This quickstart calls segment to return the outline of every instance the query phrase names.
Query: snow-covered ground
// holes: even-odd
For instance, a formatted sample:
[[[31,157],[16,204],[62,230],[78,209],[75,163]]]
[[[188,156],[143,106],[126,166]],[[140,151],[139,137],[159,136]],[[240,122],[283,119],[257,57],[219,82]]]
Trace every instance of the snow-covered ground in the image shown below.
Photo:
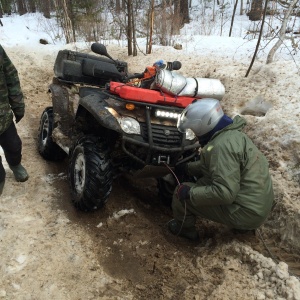
[[[200,225],[203,231],[214,232],[208,237],[203,233],[203,241],[196,247],[183,244],[164,232],[163,226],[170,216],[166,213],[150,210],[148,205],[138,205],[136,193],[119,183],[105,210],[91,216],[85,216],[63,202],[70,203],[63,166],[47,163],[40,158],[36,149],[38,122],[43,109],[51,104],[46,92],[53,75],[53,64],[58,50],[66,48],[81,51],[89,51],[89,44],[84,42],[66,45],[58,41],[53,44],[48,34],[44,32],[46,21],[38,14],[28,14],[23,16],[3,16],[2,21],[4,26],[0,28],[0,42],[18,68],[26,103],[26,116],[17,126],[23,141],[23,161],[30,174],[30,179],[25,183],[15,183],[11,171],[7,168],[7,181],[0,202],[1,271],[0,297],[7,299],[177,299],[277,299],[300,299],[300,282],[293,274],[300,274],[297,254],[300,249],[299,231],[300,223],[300,103],[300,58],[299,49],[292,56],[287,41],[276,55],[273,63],[265,65],[267,53],[276,41],[272,41],[260,50],[249,76],[245,78],[257,41],[243,37],[250,26],[246,16],[239,16],[235,23],[233,38],[218,35],[210,36],[196,35],[200,30],[194,22],[182,29],[182,35],[176,39],[183,46],[182,50],[166,47],[154,46],[152,54],[146,56],[139,53],[138,57],[128,57],[126,48],[118,43],[107,43],[108,50],[112,57],[128,61],[130,72],[141,72],[148,65],[159,59],[169,61],[178,60],[182,62],[181,74],[189,76],[219,78],[227,89],[222,104],[228,116],[242,115],[249,122],[246,131],[268,158],[273,179],[277,205],[256,239],[244,237],[240,239],[231,235],[221,226],[203,221]],[[144,183],[140,198],[144,199],[151,186]],[[51,44],[43,45],[38,42],[41,37],[47,39]],[[267,252],[261,239],[265,240],[273,255]],[[222,32],[229,32],[228,21]],[[124,211],[135,212],[128,214],[119,214]]]

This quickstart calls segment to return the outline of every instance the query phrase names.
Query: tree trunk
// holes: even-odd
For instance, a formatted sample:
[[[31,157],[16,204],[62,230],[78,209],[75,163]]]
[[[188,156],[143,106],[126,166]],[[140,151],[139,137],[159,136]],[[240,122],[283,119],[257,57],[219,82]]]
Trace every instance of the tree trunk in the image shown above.
[[[134,14],[135,16],[133,9],[133,4],[131,7],[132,23],[132,29],[133,45],[133,56],[137,56],[137,45],[136,36],[135,21]]]
[[[238,2],[238,0],[236,0],[234,7],[233,13],[232,16],[230,29],[229,36],[230,37],[232,32],[233,22],[234,24],[234,19],[235,15]]]
[[[116,14],[120,14],[121,10],[121,5],[120,0],[116,0],[116,7],[115,8]]]
[[[257,52],[258,52],[259,44],[260,46],[260,41],[262,36],[263,28],[265,21],[265,17],[267,9],[267,6],[268,0],[265,0],[265,5],[263,13],[263,18],[262,22],[259,36],[256,47],[254,54],[252,58],[252,60],[248,69],[245,76],[246,77],[248,76],[255,60]]]
[[[151,0],[150,17],[150,21],[149,38],[149,43],[147,51],[147,54],[151,54],[152,50],[152,41],[153,35],[154,19],[154,0]]]
[[[177,18],[179,17],[180,27],[183,27],[185,23],[189,23],[189,15],[188,0],[174,0],[174,17]],[[179,21],[177,20],[176,20],[177,22]]]
[[[36,11],[36,5],[35,0],[30,0],[28,1],[29,7],[29,12],[34,13],[36,13],[37,9]]]
[[[182,24],[180,25],[185,25],[183,24],[188,23],[190,22],[189,13],[189,5],[188,0],[180,0],[180,16],[181,14]]]
[[[41,1],[41,10],[43,14],[43,16],[46,18],[48,18],[52,17],[50,15],[50,0],[45,0]]]
[[[26,14],[27,12],[26,6],[23,0],[17,0],[17,2],[18,12],[20,16]]]
[[[127,18],[128,16],[127,23],[127,32],[128,50],[128,55],[132,55],[133,54],[132,41],[132,17],[133,19],[132,12],[132,0],[128,0],[127,3]]]
[[[241,4],[240,7],[240,15],[243,15],[243,0],[241,0],[240,3]]]
[[[67,14],[69,18],[70,22],[72,38],[72,42],[76,42],[75,27],[76,29],[76,22],[74,10],[74,0],[64,0],[66,3],[67,10]]]
[[[285,35],[288,19],[293,9],[299,0],[293,0],[290,4],[289,8],[288,9],[285,13],[279,34],[279,38],[268,54],[266,64],[273,62],[273,58],[276,52],[282,44],[286,36],[286,33]]]
[[[182,21],[185,25],[185,23],[189,23],[190,22],[189,7],[189,1],[187,0],[180,0],[180,10],[182,18]]]
[[[249,13],[247,14],[249,18],[250,21],[256,21],[261,20],[261,18],[263,10],[263,0],[252,0],[251,9]]]
[[[55,3],[55,7],[57,12],[60,19],[61,25],[63,29],[66,40],[66,44],[67,43],[75,42],[74,38],[74,34],[72,28],[73,28],[71,20],[69,14],[69,10],[66,1],[68,0],[56,0]],[[62,15],[60,15],[61,10],[62,8]]]
[[[178,0],[174,0],[174,12],[176,13],[180,11],[180,2]]]

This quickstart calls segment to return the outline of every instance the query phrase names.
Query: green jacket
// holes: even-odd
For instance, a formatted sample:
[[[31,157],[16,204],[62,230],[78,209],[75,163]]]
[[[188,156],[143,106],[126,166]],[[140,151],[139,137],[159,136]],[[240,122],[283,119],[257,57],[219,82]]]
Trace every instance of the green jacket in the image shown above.
[[[274,199],[272,183],[269,171],[268,163],[265,157],[257,148],[249,138],[241,131],[246,124],[245,120],[239,116],[236,116],[231,124],[214,134],[212,138],[209,142],[202,150],[199,161],[188,163],[187,170],[188,174],[194,176],[198,179],[195,186],[190,189],[190,199],[199,206],[228,205],[232,213],[240,207],[244,207],[256,215],[265,216],[270,212]]]
[[[9,58],[4,50],[0,44],[0,134],[7,130],[11,123],[13,119],[13,113],[19,116],[23,116],[25,111],[25,106],[24,101],[17,70]]]

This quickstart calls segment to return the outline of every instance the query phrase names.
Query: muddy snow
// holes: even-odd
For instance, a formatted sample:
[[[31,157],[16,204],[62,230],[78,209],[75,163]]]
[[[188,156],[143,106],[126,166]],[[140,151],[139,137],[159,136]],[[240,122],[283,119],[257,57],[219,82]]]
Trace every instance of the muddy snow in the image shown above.
[[[224,226],[200,219],[197,224],[202,242],[195,244],[169,234],[166,224],[172,217],[172,211],[160,203],[154,180],[134,180],[129,177],[120,177],[114,182],[113,191],[105,208],[97,212],[87,213],[76,211],[72,205],[66,175],[67,161],[60,163],[47,162],[40,157],[37,150],[37,140],[39,120],[44,108],[52,105],[47,90],[53,75],[53,65],[57,52],[47,44],[37,47],[5,47],[6,51],[18,69],[26,103],[26,117],[16,126],[23,141],[23,162],[31,176],[25,184],[15,182],[11,171],[6,166],[7,178],[3,194],[0,199],[0,267],[0,298],[11,299],[172,299],[300,299],[300,287],[298,275],[300,275],[300,241],[299,237],[300,217],[299,189],[300,169],[299,74],[294,61],[276,62],[266,66],[262,60],[255,63],[249,77],[244,77],[249,65],[231,59],[188,54],[171,48],[154,49],[154,53],[146,56],[127,57],[125,48],[107,46],[112,57],[128,61],[130,72],[142,72],[146,66],[159,59],[167,61],[180,60],[184,66],[179,72],[186,76],[219,78],[225,86],[226,94],[222,102],[225,112],[232,117],[239,114],[245,117],[248,123],[246,131],[269,160],[276,196],[276,206],[267,221],[255,234],[236,235]],[[84,52],[88,49],[77,49]]]

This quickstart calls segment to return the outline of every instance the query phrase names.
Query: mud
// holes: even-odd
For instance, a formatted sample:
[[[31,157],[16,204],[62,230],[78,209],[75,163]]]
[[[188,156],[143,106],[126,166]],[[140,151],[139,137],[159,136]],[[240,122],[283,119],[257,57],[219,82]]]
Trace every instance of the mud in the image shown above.
[[[221,78],[227,90],[223,106],[231,116],[241,111],[250,100],[261,94],[272,106],[264,117],[245,115],[249,124],[246,130],[269,159],[275,188],[277,205],[267,221],[255,234],[238,235],[222,225],[200,219],[197,224],[201,238],[200,243],[192,243],[170,234],[167,230],[167,223],[172,217],[172,211],[160,202],[155,180],[120,177],[114,182],[112,194],[105,208],[94,213],[84,213],[76,210],[72,205],[66,174],[67,162],[55,163],[44,161],[37,152],[37,140],[39,120],[44,108],[52,105],[46,91],[53,75],[52,71],[56,51],[24,49],[21,54],[14,47],[6,50],[18,68],[26,100],[26,116],[17,126],[23,141],[23,162],[31,177],[26,183],[16,183],[11,172],[7,167],[7,179],[4,192],[1,198],[0,221],[1,254],[0,262],[1,268],[0,297],[6,299],[205,299],[300,299],[299,268],[299,242],[297,238],[299,227],[299,183],[298,179],[299,139],[293,135],[292,127],[300,124],[297,118],[291,126],[283,120],[282,113],[288,106],[280,101],[284,82],[280,82],[284,66],[279,63],[272,70],[262,65],[257,74],[248,79],[242,78],[246,66],[238,62],[212,60],[208,58],[183,55],[170,51],[169,60],[179,59],[188,66],[181,71],[199,77],[209,75]],[[126,49],[111,47],[110,52],[112,56],[127,60],[133,72],[140,72],[148,63],[164,57],[166,52],[159,51],[148,57],[126,58]],[[284,73],[286,79],[297,87],[293,91],[288,85],[284,92],[289,99],[290,111],[297,111],[295,103],[298,86],[288,73]],[[262,76],[268,80],[262,81],[256,76]]]

